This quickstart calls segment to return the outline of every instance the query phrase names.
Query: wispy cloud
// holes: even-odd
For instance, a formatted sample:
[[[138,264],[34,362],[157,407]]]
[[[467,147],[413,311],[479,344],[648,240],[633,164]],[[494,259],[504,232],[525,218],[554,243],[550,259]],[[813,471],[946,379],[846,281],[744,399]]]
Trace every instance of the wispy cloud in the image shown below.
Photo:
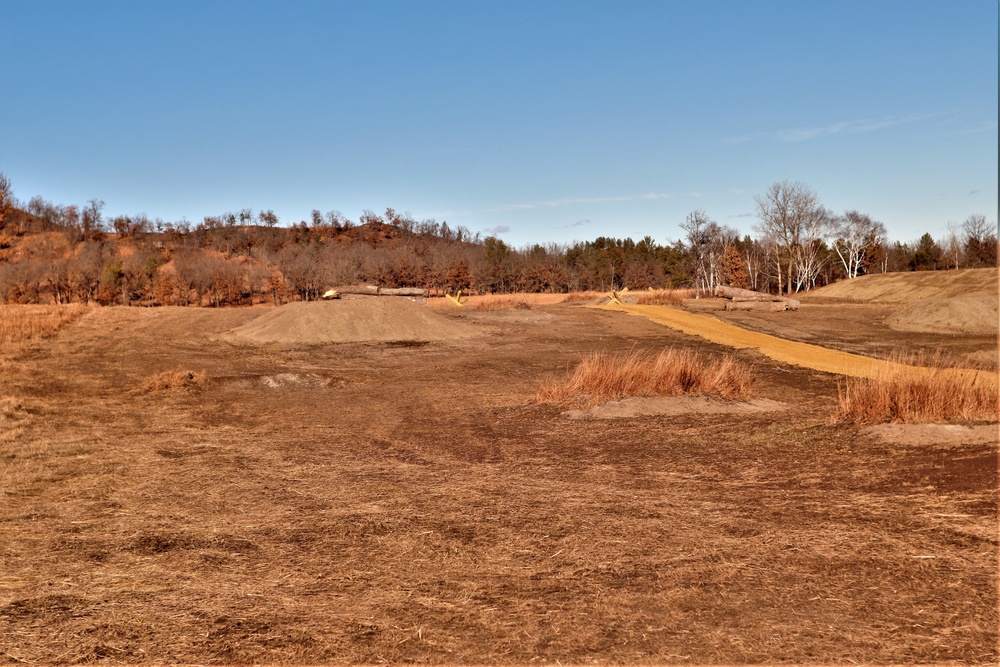
[[[586,198],[570,198],[558,199],[540,202],[510,204],[488,209],[489,212],[503,212],[517,210],[529,210],[543,208],[557,208],[581,204],[588,204],[614,202],[647,201],[665,199],[670,199],[674,195],[659,193],[647,193],[639,195]]]
[[[483,230],[485,234],[494,236],[506,233],[510,231],[511,227],[504,225],[498,225],[498,226],[484,230]]]
[[[433,219],[444,218],[455,218],[466,217],[472,214],[470,210],[459,210],[449,209],[439,212],[432,212],[428,217]]]
[[[565,226],[565,228],[577,228],[586,226],[591,224],[591,220],[587,219],[582,219],[570,224]]]
[[[741,214],[729,215],[728,218],[749,218],[754,217],[754,213],[739,213]]]
[[[891,116],[875,119],[862,119],[847,121],[842,121],[821,126],[793,128],[784,129],[773,132],[760,132],[726,138],[725,143],[732,144],[743,143],[759,139],[774,140],[787,143],[801,142],[819,138],[840,135],[869,133],[895,127],[941,117],[945,114],[931,114],[900,116]]]
[[[978,190],[973,190],[968,193],[970,196],[978,194],[981,191],[977,189]]]

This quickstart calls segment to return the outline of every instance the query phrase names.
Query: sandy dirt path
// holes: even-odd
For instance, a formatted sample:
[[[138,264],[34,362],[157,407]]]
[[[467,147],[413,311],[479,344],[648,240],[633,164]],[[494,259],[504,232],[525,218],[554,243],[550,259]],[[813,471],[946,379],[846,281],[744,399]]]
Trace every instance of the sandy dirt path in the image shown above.
[[[670,306],[646,305],[622,305],[608,304],[597,308],[620,311],[639,316],[690,335],[695,335],[715,343],[739,349],[754,349],[774,360],[802,367],[840,375],[871,378],[890,368],[900,368],[904,365],[873,358],[784,339],[776,336],[752,331],[724,322],[712,316],[694,313]],[[996,375],[985,371],[966,371],[984,375],[984,379]],[[912,369],[926,370],[912,365]]]

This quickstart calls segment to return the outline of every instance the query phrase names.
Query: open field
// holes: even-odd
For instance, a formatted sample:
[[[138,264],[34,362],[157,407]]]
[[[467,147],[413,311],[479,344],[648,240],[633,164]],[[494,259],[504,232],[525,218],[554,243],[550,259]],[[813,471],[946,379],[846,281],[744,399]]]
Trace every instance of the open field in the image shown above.
[[[673,663],[997,663],[997,441],[962,424],[949,426],[948,436],[831,423],[842,377],[781,362],[747,348],[734,353],[755,373],[752,403],[697,397],[643,399],[594,413],[536,401],[539,389],[593,355],[688,350],[717,360],[734,349],[625,313],[539,299],[528,308],[430,307],[385,297],[348,336],[338,302],[251,309],[99,308],[87,310],[53,334],[2,348],[0,368],[0,662],[203,663]],[[939,349],[959,359],[996,354],[996,337],[902,331],[871,315],[877,304],[807,303],[796,313],[717,313],[722,321],[859,355]]]

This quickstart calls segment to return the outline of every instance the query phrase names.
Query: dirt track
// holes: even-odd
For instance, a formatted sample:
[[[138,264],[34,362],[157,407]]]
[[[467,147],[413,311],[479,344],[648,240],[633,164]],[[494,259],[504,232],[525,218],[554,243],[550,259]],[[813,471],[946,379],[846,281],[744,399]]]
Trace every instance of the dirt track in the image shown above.
[[[787,404],[788,410],[732,414],[647,414],[608,421],[569,419],[560,407],[535,404],[533,395],[545,377],[566,373],[583,355],[680,346],[720,355],[730,349],[621,313],[561,305],[487,313],[443,309],[448,320],[478,335],[453,341],[299,346],[231,345],[224,335],[274,310],[96,308],[51,338],[1,356],[0,384],[0,662],[9,663],[486,663],[928,663],[995,664],[998,657],[996,443],[887,444],[861,429],[828,424],[837,379],[827,374],[760,360],[757,398]],[[136,393],[150,374],[176,369],[204,370],[209,381],[193,390]]]
[[[609,304],[599,307],[606,310],[619,311],[642,317],[687,334],[701,337],[714,343],[742,350],[751,349],[780,362],[833,374],[858,377],[873,377],[888,367],[899,367],[903,365],[870,357],[785,339],[780,337],[750,330],[724,322],[712,316],[668,306],[622,305]],[[982,371],[984,378],[995,374]]]

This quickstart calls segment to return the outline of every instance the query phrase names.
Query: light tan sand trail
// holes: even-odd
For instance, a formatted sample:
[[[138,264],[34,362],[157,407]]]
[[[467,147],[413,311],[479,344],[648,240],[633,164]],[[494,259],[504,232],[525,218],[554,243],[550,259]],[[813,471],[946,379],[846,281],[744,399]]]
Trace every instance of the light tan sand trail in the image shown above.
[[[767,334],[750,331],[707,315],[692,313],[675,307],[654,305],[609,305],[594,307],[625,312],[629,314],[641,316],[655,322],[690,335],[696,335],[715,343],[739,349],[754,349],[774,360],[798,366],[841,375],[872,378],[882,371],[904,365],[800,342],[791,341]],[[996,373],[963,369],[957,372],[982,374],[984,378],[995,379]],[[917,370],[928,370],[913,366]]]

